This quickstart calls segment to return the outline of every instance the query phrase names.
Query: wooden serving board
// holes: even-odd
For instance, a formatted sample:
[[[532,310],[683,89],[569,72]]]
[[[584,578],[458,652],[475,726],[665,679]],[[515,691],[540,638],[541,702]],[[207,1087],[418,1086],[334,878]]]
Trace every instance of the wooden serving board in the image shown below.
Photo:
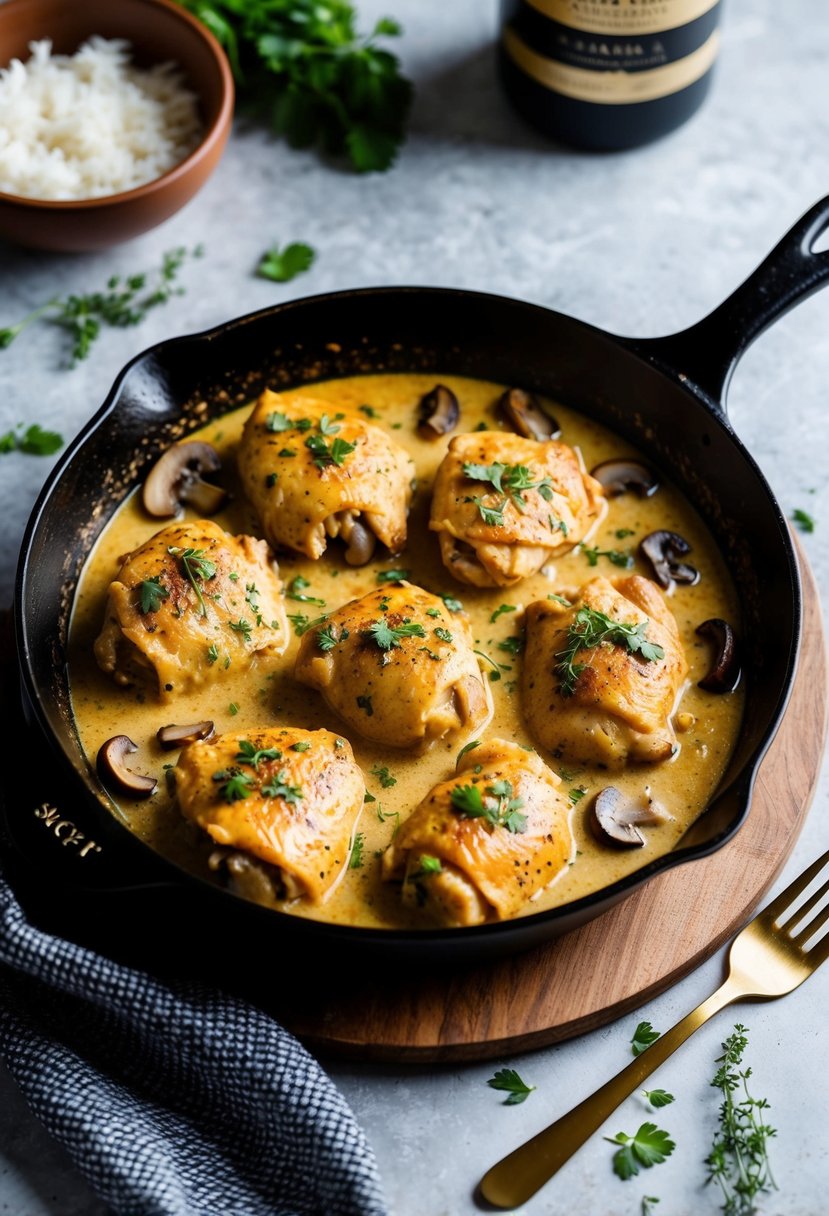
[[[433,976],[420,964],[408,980],[384,975],[373,966],[352,973],[324,997],[268,1003],[278,1018],[318,1053],[366,1059],[421,1063],[498,1058],[573,1037],[608,1022],[636,1008],[686,975],[728,940],[750,916],[782,868],[803,825],[816,783],[825,740],[827,716],[827,663],[817,586],[805,560],[801,560],[804,597],[804,635],[798,674],[785,718],[761,767],[748,820],[730,843],[708,858],[683,865],[651,881],[608,913],[554,942],[515,957]]]

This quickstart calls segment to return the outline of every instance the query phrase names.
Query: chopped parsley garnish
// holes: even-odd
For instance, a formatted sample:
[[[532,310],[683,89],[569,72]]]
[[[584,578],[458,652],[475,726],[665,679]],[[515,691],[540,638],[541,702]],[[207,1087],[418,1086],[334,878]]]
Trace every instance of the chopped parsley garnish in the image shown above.
[[[338,437],[333,439],[330,446],[322,435],[309,435],[305,441],[306,446],[311,452],[314,458],[314,464],[322,470],[330,465],[342,466],[347,456],[355,450],[356,445]]]
[[[278,456],[282,458],[292,458],[296,456],[296,450],[288,448],[283,448],[278,452]]]
[[[456,759],[456,769],[459,764],[462,757],[481,745],[481,740],[475,739],[466,744],[459,752]]]
[[[254,615],[257,627],[262,624],[262,616],[259,607],[258,598],[260,594],[254,583],[248,583],[246,586],[245,600]]]
[[[463,472],[466,478],[490,483],[500,495],[511,498],[518,510],[523,512],[525,504],[523,492],[534,489],[548,502],[552,500],[553,492],[550,477],[545,477],[534,481],[530,468],[522,465],[505,465],[500,462],[495,462],[490,465],[480,465],[464,461]]]
[[[374,715],[371,695],[360,695],[356,697],[356,705],[363,710],[369,718]]]
[[[383,812],[382,804],[378,803],[377,810],[377,815],[380,822],[383,823],[391,819],[396,819],[396,825],[393,832],[393,836],[397,832],[400,826],[400,811]]]
[[[358,406],[359,410],[364,413],[367,418],[372,419],[377,418],[379,415],[377,410],[373,407],[367,404],[362,404]]]
[[[311,742],[307,741],[298,741],[291,745],[290,746],[290,750],[297,752],[304,752],[310,750],[311,746]]]
[[[272,433],[282,433],[287,431],[293,429],[295,425],[287,415],[279,411],[274,411],[267,415],[265,422],[265,426],[268,431]]]
[[[490,617],[490,623],[495,623],[501,615],[516,612],[516,606],[504,603],[494,610]]]
[[[254,781],[250,775],[232,770],[222,770],[213,774],[213,782],[222,783],[219,792],[224,801],[231,803],[248,798],[254,791]]]
[[[555,602],[564,607],[568,608],[572,606],[572,602],[565,597],[555,593],[548,593],[547,599]]]
[[[364,833],[357,833],[354,838],[350,854],[348,865],[349,869],[356,869],[363,867]]]
[[[302,787],[286,785],[286,774],[283,769],[268,784],[263,784],[261,791],[265,797],[278,797],[290,804],[295,804],[303,798]]]
[[[453,640],[453,634],[448,630],[441,627],[437,627],[432,630],[433,632],[438,639],[446,643],[451,643]]]
[[[376,576],[377,582],[381,584],[388,583],[398,583],[408,579],[410,576],[410,570],[400,568],[383,571],[379,571]]]
[[[571,802],[574,806],[580,802],[585,797],[587,790],[583,787],[576,787],[571,789],[570,789],[568,797]]]
[[[634,561],[629,551],[623,551],[615,549],[602,550],[598,546],[590,547],[582,543],[580,547],[591,567],[597,566],[600,557],[605,557],[613,564],[622,568],[629,569],[633,567]]]
[[[440,859],[427,854],[420,855],[420,864],[419,869],[408,874],[406,878],[406,882],[415,882],[419,880],[442,872],[442,865]]]
[[[314,249],[307,244],[300,242],[291,242],[281,249],[275,244],[261,257],[256,270],[257,276],[281,283],[287,282],[310,269],[316,257]]]
[[[524,646],[524,638],[520,635],[513,635],[497,643],[499,649],[508,653],[515,657],[520,653]]]
[[[463,611],[463,603],[452,594],[442,594],[441,597],[447,609],[452,612],[459,612]]]
[[[498,527],[504,524],[503,512],[506,504],[506,499],[502,499],[499,504],[492,506],[487,506],[480,496],[472,496],[464,500],[473,502],[477,507],[482,520],[487,526]]]
[[[281,758],[282,753],[277,748],[256,749],[249,740],[237,739],[239,749],[235,758],[237,763],[251,765],[257,773],[260,760],[273,760]]]
[[[198,580],[211,580],[216,574],[216,564],[205,557],[205,550],[188,547],[168,546],[168,553],[180,559],[182,571],[193,588],[200,606],[202,616],[206,616],[207,612],[202,592]]]
[[[228,711],[231,716],[236,716],[239,711],[239,705],[234,702],[231,702],[228,707]]]
[[[487,1081],[487,1085],[495,1090],[507,1092],[508,1095],[503,1105],[515,1105],[523,1103],[531,1092],[535,1091],[536,1087],[526,1085],[515,1070],[507,1068],[502,1068],[496,1072],[492,1078]]]
[[[380,782],[381,786],[385,789],[393,787],[397,783],[397,779],[391,774],[388,767],[375,764],[370,771]]]
[[[335,625],[329,624],[318,632],[316,639],[318,648],[324,652],[328,652],[334,648],[339,642],[345,640],[350,636],[347,628],[343,627],[340,632],[339,637],[334,634]]]
[[[665,655],[663,647],[648,640],[646,635],[650,622],[646,620],[635,624],[615,621],[602,612],[584,606],[579,608],[568,629],[565,647],[556,654],[556,670],[560,677],[560,689],[564,696],[573,695],[579,677],[589,664],[576,662],[576,657],[581,650],[595,649],[600,646],[618,645],[626,648],[630,654],[637,654],[647,662],[664,659]]]
[[[633,1137],[621,1132],[614,1137],[603,1137],[609,1143],[621,1145],[613,1157],[613,1168],[618,1177],[626,1181],[639,1173],[640,1168],[650,1168],[654,1165],[664,1162],[674,1151],[675,1143],[671,1140],[668,1132],[660,1129],[653,1123],[647,1122],[642,1124]]]
[[[484,652],[473,648],[473,653],[485,660],[491,669],[490,674],[490,680],[493,682],[500,680],[502,671],[512,671],[511,666],[499,663]]]
[[[372,623],[364,633],[371,638],[382,651],[388,651],[400,647],[402,639],[410,637],[425,638],[426,634],[421,624],[404,620],[399,626],[390,626],[386,620],[382,619]]]
[[[253,627],[251,623],[243,618],[239,618],[239,620],[234,622],[229,622],[230,629],[241,635],[246,643],[250,641]]]
[[[319,606],[325,606],[325,599],[304,594],[305,590],[310,586],[310,582],[301,575],[296,575],[288,585],[286,592],[287,598],[297,601],[310,603]]]
[[[288,614],[288,620],[292,623],[296,636],[301,637],[310,629],[328,620],[328,615],[324,614],[311,620],[306,614],[299,614]]]
[[[441,619],[441,610],[435,607],[431,607],[426,609],[426,615],[432,618]]]
[[[219,653],[217,645],[214,643],[208,647],[207,654],[207,659],[209,666],[219,660]]]
[[[142,580],[139,585],[140,609],[142,614],[158,611],[163,601],[169,598],[169,590],[160,583],[160,576],[154,576],[148,579]]]
[[[804,533],[813,533],[815,529],[815,519],[803,509],[797,508],[793,512],[792,519]]]
[[[635,535],[635,530],[628,528],[620,528],[615,531],[615,537],[618,539],[624,539],[630,536]]]
[[[266,477],[266,486],[271,489],[277,483],[278,479],[278,474],[274,472],[270,472]]]
[[[484,818],[492,827],[501,826],[515,834],[525,832],[527,823],[527,816],[520,813],[520,808],[524,806],[524,799],[513,797],[513,788],[511,782],[504,780],[497,780],[486,787],[485,795],[477,785],[457,786],[453,789],[450,796],[453,809],[465,818]]]

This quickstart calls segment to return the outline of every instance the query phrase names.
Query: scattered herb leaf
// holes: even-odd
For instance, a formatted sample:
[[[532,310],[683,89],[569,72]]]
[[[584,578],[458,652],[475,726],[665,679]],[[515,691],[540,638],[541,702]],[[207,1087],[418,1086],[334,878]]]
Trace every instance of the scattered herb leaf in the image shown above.
[[[535,1091],[536,1087],[526,1085],[515,1069],[503,1068],[496,1072],[492,1078],[488,1079],[487,1085],[495,1090],[507,1092],[508,1096],[505,1100],[504,1105],[515,1105],[523,1103],[531,1092]]]
[[[280,249],[278,245],[272,246],[260,259],[256,272],[259,277],[281,283],[287,282],[310,269],[315,259],[315,251],[310,245],[299,242],[293,242]]]

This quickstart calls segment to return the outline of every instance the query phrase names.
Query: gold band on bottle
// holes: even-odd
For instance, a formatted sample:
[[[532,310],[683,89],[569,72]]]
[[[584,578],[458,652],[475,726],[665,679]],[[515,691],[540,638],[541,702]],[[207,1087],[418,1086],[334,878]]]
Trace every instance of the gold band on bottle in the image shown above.
[[[524,0],[528,5],[545,16],[582,32],[607,36],[632,36],[659,33],[685,25],[704,15],[718,4],[720,0],[644,0],[616,0],[611,4],[604,0]]]
[[[719,47],[719,31],[715,30],[701,46],[687,56],[656,68],[630,72],[620,69],[595,71],[572,66],[541,55],[531,49],[508,24],[503,30],[502,39],[505,51],[519,69],[546,88],[576,100],[611,105],[623,105],[650,101],[679,92],[703,77],[715,61]],[[552,4],[554,0],[543,0]]]

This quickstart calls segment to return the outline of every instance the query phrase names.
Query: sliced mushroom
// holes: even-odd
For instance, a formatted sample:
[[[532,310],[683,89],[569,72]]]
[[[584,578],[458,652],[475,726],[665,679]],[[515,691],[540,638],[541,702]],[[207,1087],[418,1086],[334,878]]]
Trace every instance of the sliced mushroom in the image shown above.
[[[714,693],[729,693],[737,689],[741,676],[741,668],[734,633],[729,624],[721,618],[711,618],[700,624],[696,629],[696,634],[712,642],[715,648],[713,663],[707,675],[697,683],[699,687]]]
[[[640,461],[624,458],[608,460],[597,465],[591,471],[591,475],[598,480],[610,498],[624,494],[627,490],[634,490],[642,497],[650,497],[656,492],[660,484],[654,472]]]
[[[211,737],[214,730],[213,721],[205,720],[198,723],[186,725],[171,724],[160,728],[157,732],[156,737],[161,747],[165,750],[172,750],[186,745],[197,740],[203,740]]]
[[[691,551],[691,546],[680,534],[666,530],[659,530],[649,534],[640,542],[639,550],[642,555],[647,558],[653,568],[656,579],[663,588],[669,589],[674,582],[693,586],[699,581],[700,575],[696,568],[680,560]]]
[[[420,399],[418,429],[423,437],[431,438],[449,433],[456,427],[460,417],[460,407],[456,396],[450,389],[441,384],[436,384],[432,390]]]
[[[148,798],[155,792],[158,783],[156,779],[135,773],[126,767],[125,757],[137,751],[137,746],[127,735],[117,735],[107,740],[100,748],[97,755],[97,769],[100,777],[106,784],[114,786],[121,793],[136,799]]]
[[[376,546],[376,537],[365,525],[360,522],[349,512],[344,515],[342,523],[341,534],[346,543],[345,559],[348,564],[354,566],[363,566],[371,560]]]
[[[170,517],[176,515],[183,504],[187,502],[203,515],[213,514],[223,506],[229,496],[224,489],[202,479],[202,473],[216,473],[222,466],[218,454],[210,444],[198,440],[172,446],[158,461],[143,484],[143,504],[148,513],[157,517]]]
[[[645,787],[643,802],[638,805],[627,803],[618,788],[610,786],[601,791],[594,800],[592,810],[592,825],[599,842],[625,847],[642,847],[647,841],[637,825],[664,823],[669,817],[664,810],[650,797],[650,786]]]
[[[504,392],[498,401],[497,410],[514,431],[523,437],[543,441],[558,438],[562,431],[556,419],[545,411],[535,396],[520,389],[513,388]]]

